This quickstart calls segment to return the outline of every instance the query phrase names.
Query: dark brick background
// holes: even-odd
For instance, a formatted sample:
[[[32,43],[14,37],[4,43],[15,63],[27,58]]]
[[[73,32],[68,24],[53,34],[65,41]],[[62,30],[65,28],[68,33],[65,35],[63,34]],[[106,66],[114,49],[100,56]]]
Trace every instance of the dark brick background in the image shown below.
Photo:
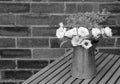
[[[30,4],[22,3],[0,3],[0,13],[28,13],[30,9]]]
[[[2,27],[1,25],[0,30],[0,36],[16,36],[14,37],[21,36],[30,36],[31,35],[30,28],[26,26],[18,26],[6,27]]]
[[[120,4],[120,0],[0,0],[0,84],[21,84],[21,82],[25,80],[34,74],[54,61],[65,53],[66,49],[64,48],[60,48],[60,40],[57,39],[55,35],[56,30],[58,27],[58,23],[63,21],[65,25],[66,24],[65,19],[69,14],[71,14],[79,12],[87,12],[96,11],[94,12],[100,11],[105,8],[110,12],[111,12],[111,16],[108,18],[109,19],[101,24],[106,25],[107,25],[111,27],[113,32],[113,37],[108,39],[101,39],[98,44],[97,49],[102,52],[105,52],[113,54],[120,54]]]

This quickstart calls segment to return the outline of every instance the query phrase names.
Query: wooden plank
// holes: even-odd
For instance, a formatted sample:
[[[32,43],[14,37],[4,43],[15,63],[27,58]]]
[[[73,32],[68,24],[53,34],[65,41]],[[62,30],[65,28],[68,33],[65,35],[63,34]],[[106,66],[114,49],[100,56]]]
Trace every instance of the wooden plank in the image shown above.
[[[31,77],[27,79],[27,80],[22,83],[23,84],[29,84],[29,82],[30,82],[37,78],[37,77],[45,72],[47,71],[45,70],[49,70],[48,69],[53,67],[54,65],[58,63],[65,58],[65,57],[70,55],[73,51],[74,50],[70,50],[70,51],[66,53],[60,58],[58,59],[60,60],[57,60],[46,67],[35,74]]]
[[[100,73],[97,74],[97,76],[92,80],[91,84],[98,84],[99,81],[103,75],[111,68],[111,67],[115,62],[116,61],[117,57],[114,56],[114,58],[112,58],[112,60],[109,61],[105,67],[100,67],[102,70],[100,71]],[[113,60],[114,59],[114,60]]]
[[[48,72],[47,70],[44,74],[37,76],[39,77],[36,77],[34,81],[30,82],[30,84],[36,84],[37,83],[48,76],[50,74],[63,65],[65,65],[63,64],[67,62],[66,61],[71,59],[71,56],[67,56],[69,57],[65,57],[67,58],[63,60],[57,64],[53,67],[49,69],[48,68]]]
[[[109,79],[108,84],[114,84],[115,80],[120,76],[120,65],[118,69],[117,69],[116,73],[114,73],[110,80]]]
[[[120,65],[120,58],[119,58],[114,65],[106,74],[106,75],[102,77],[102,78],[99,82],[99,84],[106,84],[106,82],[109,78],[110,76],[111,78],[112,72],[113,74]],[[118,56],[117,55],[117,57],[118,57]],[[118,74],[119,74],[119,73],[118,72]]]
[[[67,61],[63,66],[62,66],[56,70],[52,73],[50,74],[46,77],[40,82],[41,81],[37,82],[40,84],[44,84],[51,79],[57,74],[63,70],[65,68],[67,67],[65,66],[69,66],[72,60]]]
[[[70,70],[68,73],[64,75],[61,79],[56,82],[55,84],[63,84],[64,81],[70,77]]]
[[[109,54],[104,54],[98,59],[100,60],[96,60],[97,62],[97,66],[99,66],[103,60],[107,59],[108,55]]]
[[[102,53],[97,53],[95,56],[96,61],[104,54]]]
[[[68,66],[68,67],[58,74],[46,83],[47,84],[54,84],[54,83],[62,78],[64,74],[65,74],[70,70],[71,66]]]
[[[82,84],[88,84],[91,79],[85,79],[85,80],[80,83]]]
[[[70,84],[76,79],[74,77],[70,77],[66,82],[63,83],[65,84]]]
[[[120,75],[115,83],[116,84],[120,84]]]
[[[100,72],[102,69],[103,68],[107,65],[109,61],[111,61],[114,56],[113,55],[109,55],[108,57],[107,55],[107,58],[101,61],[100,64],[101,65],[98,65],[96,69],[97,69],[97,74],[100,73]],[[98,64],[99,64],[99,63],[98,62]]]
[[[78,79],[71,84],[81,84],[82,81],[84,81],[84,79]]]
[[[101,71],[103,67],[106,67],[104,66],[108,64],[107,63],[113,58],[113,54],[112,56],[111,55],[107,56],[107,58],[102,61],[99,66],[97,66],[96,70],[97,68],[97,74]],[[89,84],[90,84],[90,81],[91,83],[93,79],[94,81],[95,77],[94,77],[90,80]],[[96,76],[97,76],[97,75],[96,74]]]

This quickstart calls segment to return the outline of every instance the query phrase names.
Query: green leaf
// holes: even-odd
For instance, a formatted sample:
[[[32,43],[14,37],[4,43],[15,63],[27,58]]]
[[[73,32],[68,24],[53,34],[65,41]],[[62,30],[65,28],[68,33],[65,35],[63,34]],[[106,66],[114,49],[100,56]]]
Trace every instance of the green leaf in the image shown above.
[[[64,40],[66,41],[62,41],[60,45],[61,48],[68,48],[73,47],[71,43],[71,40]]]

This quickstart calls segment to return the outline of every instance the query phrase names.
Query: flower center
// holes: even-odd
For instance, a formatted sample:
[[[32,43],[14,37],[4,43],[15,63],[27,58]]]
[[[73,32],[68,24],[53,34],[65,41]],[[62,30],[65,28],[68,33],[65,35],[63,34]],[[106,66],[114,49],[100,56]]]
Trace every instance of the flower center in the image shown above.
[[[85,45],[88,46],[88,44],[89,43],[85,42]]]

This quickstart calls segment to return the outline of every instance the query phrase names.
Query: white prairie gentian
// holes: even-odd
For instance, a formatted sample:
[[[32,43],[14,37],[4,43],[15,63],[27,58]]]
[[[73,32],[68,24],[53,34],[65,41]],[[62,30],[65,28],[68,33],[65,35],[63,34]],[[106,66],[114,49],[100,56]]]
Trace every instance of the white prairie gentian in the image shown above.
[[[98,38],[99,38],[102,33],[100,29],[98,28],[94,28],[91,30],[92,32],[93,37]]]
[[[90,40],[83,40],[81,44],[83,48],[84,47],[85,49],[89,49],[92,45]]]
[[[106,36],[111,37],[112,35],[112,29],[108,27],[105,27],[104,30],[104,32]]]
[[[88,29],[83,27],[79,27],[78,31],[78,35],[82,36],[83,37],[90,35],[89,34],[89,33]]]
[[[83,39],[83,38],[78,37],[80,36],[76,36],[72,38],[71,43],[74,47],[75,46],[81,45],[81,43]]]
[[[71,29],[65,32],[65,36],[72,38],[74,35],[77,35],[77,28],[72,28],[74,29]]]
[[[66,28],[60,28],[56,30],[56,36],[59,38],[63,38],[65,34],[66,30]]]
[[[59,26],[60,26],[59,29],[56,30],[56,36],[59,38],[63,38],[65,34],[66,30],[66,28],[63,28],[63,23],[60,23]]]

